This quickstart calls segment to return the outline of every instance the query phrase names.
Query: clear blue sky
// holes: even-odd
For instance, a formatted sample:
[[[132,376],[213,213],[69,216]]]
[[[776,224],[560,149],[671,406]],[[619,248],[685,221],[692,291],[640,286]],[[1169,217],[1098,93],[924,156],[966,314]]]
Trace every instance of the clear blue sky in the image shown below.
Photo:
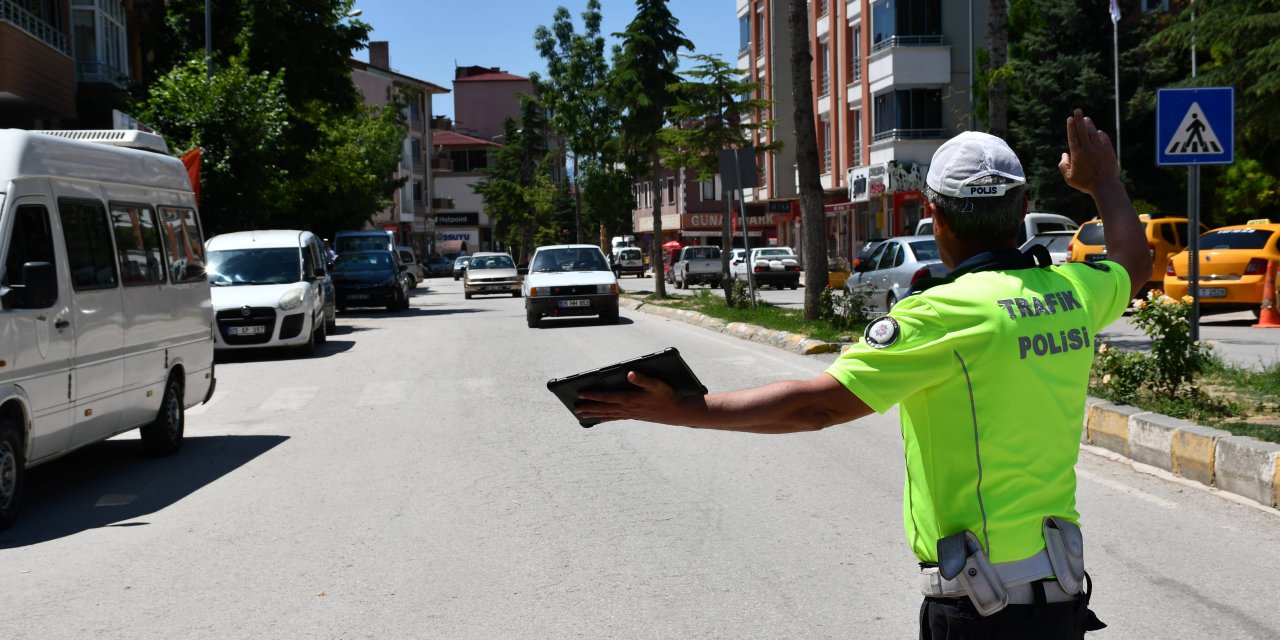
[[[545,72],[545,66],[533,46],[533,32],[540,25],[550,26],[557,7],[564,6],[571,12],[577,32],[582,30],[581,14],[588,0],[473,0],[460,2],[453,0],[357,0],[356,7],[362,11],[359,19],[372,26],[371,40],[389,41],[391,67],[395,71],[451,89],[455,65],[498,67],[517,75],[527,76],[533,72]],[[736,64],[738,47],[738,29],[735,0],[670,0],[668,5],[685,36],[695,44],[696,53],[718,55],[730,64]],[[601,32],[606,35],[623,31],[635,14],[634,0],[601,0],[603,21]],[[433,114],[453,117],[452,93],[435,97]],[[353,54],[356,59],[368,60],[367,49]],[[617,39],[607,38],[607,48]]]

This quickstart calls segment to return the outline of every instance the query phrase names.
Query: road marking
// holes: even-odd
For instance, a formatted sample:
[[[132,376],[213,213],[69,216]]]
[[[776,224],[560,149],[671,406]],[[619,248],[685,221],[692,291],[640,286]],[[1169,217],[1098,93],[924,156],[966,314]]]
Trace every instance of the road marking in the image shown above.
[[[308,405],[319,391],[319,387],[296,387],[279,389],[264,401],[259,407],[259,411],[293,411],[301,409]]]
[[[402,403],[410,398],[407,381],[388,381],[366,384],[362,391],[357,406],[375,406]]]
[[[1156,496],[1116,481],[1101,477],[1078,468],[1076,472],[1078,477],[1097,483],[1121,493],[1135,497],[1160,507],[1171,510],[1176,509],[1178,505],[1174,502]]]

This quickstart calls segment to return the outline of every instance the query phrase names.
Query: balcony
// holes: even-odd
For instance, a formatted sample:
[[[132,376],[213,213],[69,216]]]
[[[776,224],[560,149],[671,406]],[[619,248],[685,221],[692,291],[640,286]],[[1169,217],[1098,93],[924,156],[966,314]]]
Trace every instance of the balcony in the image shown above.
[[[433,210],[450,209],[454,209],[454,199],[450,197],[437,197],[431,199],[431,206]]]
[[[910,36],[913,45],[899,44],[909,38],[900,36],[883,40],[877,44],[868,61],[867,80],[873,94],[898,85],[908,85],[921,86],[926,85],[945,86],[952,82],[951,47],[945,43],[942,36]],[[886,41],[899,43],[883,46]]]
[[[453,170],[453,160],[449,158],[433,158],[430,160],[431,170],[435,173],[451,173]]]
[[[873,144],[891,141],[916,140],[941,139],[946,137],[945,131],[940,128],[936,129],[892,129],[874,133],[873,140]]]
[[[70,56],[70,51],[67,36],[55,26],[46,22],[21,7],[19,3],[8,0],[0,0],[0,21],[7,22],[63,54]]]

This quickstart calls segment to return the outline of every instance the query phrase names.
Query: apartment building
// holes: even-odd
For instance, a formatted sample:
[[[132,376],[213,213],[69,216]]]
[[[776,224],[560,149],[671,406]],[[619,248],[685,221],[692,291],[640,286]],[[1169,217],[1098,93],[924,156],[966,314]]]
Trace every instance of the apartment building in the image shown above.
[[[979,128],[973,120],[972,87],[976,48],[986,47],[987,2],[928,0],[810,0],[809,9],[814,106],[822,185],[825,193],[829,257],[848,260],[867,239],[901,234],[923,216],[923,179],[934,150],[957,132]],[[800,247],[800,221],[794,151],[792,82],[787,2],[780,0],[737,0],[740,40],[738,67],[748,70],[751,80],[765,83],[760,97],[774,101],[771,112],[760,116],[778,121],[772,130],[760,133],[757,143],[782,142],[781,150],[764,155],[761,186],[746,193],[749,201],[766,203],[776,225],[777,243]]]
[[[662,212],[662,236],[657,244],[661,245],[674,240],[683,245],[710,245],[721,246],[723,235],[724,198],[730,194],[725,194],[718,176],[710,181],[699,181],[695,171],[688,169],[664,169],[659,172],[660,188],[656,194],[653,190],[653,182],[648,180],[631,185],[635,203],[632,217],[633,231],[639,245],[647,251],[654,241],[653,210],[659,204]],[[749,236],[753,247],[775,242],[775,227],[763,207],[757,203],[748,207]],[[741,246],[741,226],[735,209],[731,223],[732,238],[730,245]]]
[[[143,0],[0,0],[0,126],[31,129],[113,128],[113,110],[123,109],[128,102],[129,83],[142,81],[146,49],[145,32],[156,27],[157,15],[163,16],[163,3]]]
[[[369,226],[395,232],[398,243],[415,247],[420,255],[428,255],[437,244],[433,199],[436,176],[448,174],[452,166],[448,161],[430,153],[434,146],[431,126],[432,96],[448,93],[448,89],[392,70],[390,66],[389,42],[375,41],[368,44],[369,62],[351,59],[352,80],[367,105],[384,106],[400,99],[403,105],[402,113],[409,126],[395,178],[405,178],[404,184],[393,195],[393,205],[375,216]]]

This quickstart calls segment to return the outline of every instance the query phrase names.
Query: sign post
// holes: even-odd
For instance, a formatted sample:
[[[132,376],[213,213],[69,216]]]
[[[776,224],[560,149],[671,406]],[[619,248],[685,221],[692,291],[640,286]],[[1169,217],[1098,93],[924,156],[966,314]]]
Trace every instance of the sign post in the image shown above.
[[[754,272],[750,262],[749,229],[749,221],[746,213],[743,189],[758,187],[758,172],[754,146],[749,145],[731,149],[721,150],[717,155],[718,166],[724,189],[737,191],[737,196],[739,219],[742,223],[744,256],[749,293],[752,309],[755,308]]]
[[[1231,86],[1178,89],[1159,89],[1157,96],[1157,166],[1188,166],[1187,206],[1188,210],[1188,288],[1192,297],[1191,340],[1199,340],[1200,295],[1199,280],[1200,166],[1206,164],[1231,164],[1234,160],[1234,90]]]

